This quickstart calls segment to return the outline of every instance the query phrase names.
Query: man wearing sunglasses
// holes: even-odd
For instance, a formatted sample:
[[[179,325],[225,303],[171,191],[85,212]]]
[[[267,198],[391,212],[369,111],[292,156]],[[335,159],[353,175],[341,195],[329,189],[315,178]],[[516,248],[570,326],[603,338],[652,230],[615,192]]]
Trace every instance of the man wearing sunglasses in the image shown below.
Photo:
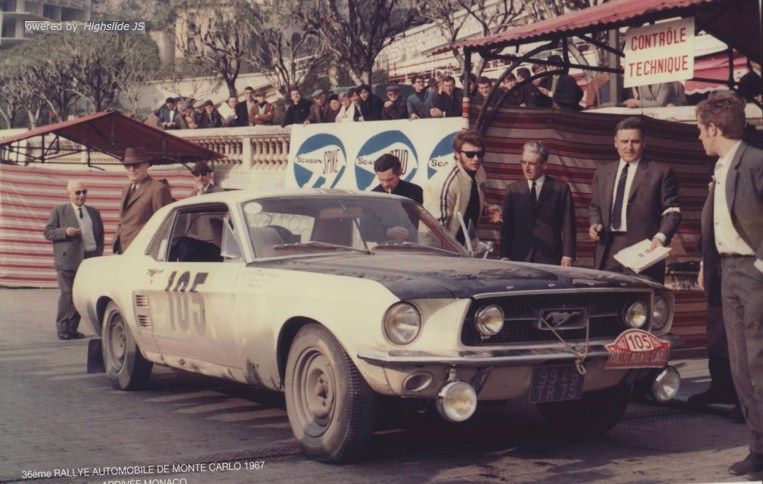
[[[212,181],[212,171],[209,166],[205,161],[199,161],[192,168],[191,173],[194,178],[194,187],[188,196],[194,196],[212,193],[219,191],[215,184]]]
[[[475,131],[463,131],[456,134],[452,142],[456,163],[439,171],[428,184],[424,197],[424,205],[459,242],[464,244],[466,239],[457,214],[461,213],[473,247],[477,247],[478,241],[476,231],[480,216],[485,214],[493,224],[501,222],[501,208],[495,205],[484,205],[484,189],[486,182],[486,176],[482,163],[485,155],[484,142],[480,134]]]
[[[77,331],[80,319],[72,300],[72,290],[75,274],[83,259],[102,255],[104,248],[104,233],[102,219],[98,210],[86,204],[87,190],[83,182],[76,180],[69,180],[67,187],[69,202],[58,206],[52,211],[44,231],[45,238],[53,243],[54,262],[57,273],[60,292],[57,309],[56,323],[58,338],[64,340],[84,338],[83,334]]]

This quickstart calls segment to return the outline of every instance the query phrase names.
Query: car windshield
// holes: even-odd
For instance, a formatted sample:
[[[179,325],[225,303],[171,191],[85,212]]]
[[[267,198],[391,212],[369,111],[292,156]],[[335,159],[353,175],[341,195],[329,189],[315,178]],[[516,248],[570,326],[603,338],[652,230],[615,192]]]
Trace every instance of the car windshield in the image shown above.
[[[342,251],[372,253],[379,251],[419,251],[434,254],[461,256],[466,255],[465,249],[427,212],[420,205],[408,200],[395,197],[346,196],[329,196],[322,195],[264,198],[245,202],[243,208],[253,249],[257,257],[278,257]]]

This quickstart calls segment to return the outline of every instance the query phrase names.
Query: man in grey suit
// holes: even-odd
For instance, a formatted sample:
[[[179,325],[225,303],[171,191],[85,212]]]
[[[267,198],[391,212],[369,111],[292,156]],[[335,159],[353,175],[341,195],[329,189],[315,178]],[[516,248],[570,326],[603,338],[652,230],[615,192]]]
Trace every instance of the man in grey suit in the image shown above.
[[[681,220],[678,195],[678,184],[673,171],[669,166],[651,161],[642,157],[645,145],[641,120],[636,117],[629,117],[617,123],[614,145],[620,156],[620,161],[602,166],[595,172],[592,184],[592,198],[589,210],[589,237],[597,242],[595,253],[595,269],[633,273],[617,262],[613,256],[620,250],[648,238],[652,242],[650,250],[669,244]],[[660,283],[664,282],[665,264],[663,260],[640,273]]]
[[[744,110],[746,104],[734,92],[721,92],[700,103],[696,108],[700,139],[707,155],[720,157],[715,166],[713,180],[702,214],[702,238],[720,255],[722,307],[728,340],[732,375],[742,411],[751,434],[750,452],[746,458],[730,466],[729,471],[733,476],[763,472],[763,150],[754,148],[741,141],[746,122]]]
[[[572,266],[575,255],[576,234],[574,205],[569,185],[546,175],[545,171],[549,154],[548,148],[542,142],[529,142],[524,145],[521,164],[525,179],[513,183],[508,186],[502,211],[503,222],[501,226],[500,257],[514,260],[568,266]]]
[[[58,302],[56,321],[58,338],[64,340],[81,338],[85,336],[77,330],[80,319],[72,300],[72,288],[76,272],[83,259],[102,255],[104,248],[104,233],[102,220],[99,211],[86,204],[87,189],[81,181],[71,180],[66,187],[70,202],[56,207],[51,213],[44,231],[45,238],[53,242],[54,259],[58,277],[58,282],[61,293]]]

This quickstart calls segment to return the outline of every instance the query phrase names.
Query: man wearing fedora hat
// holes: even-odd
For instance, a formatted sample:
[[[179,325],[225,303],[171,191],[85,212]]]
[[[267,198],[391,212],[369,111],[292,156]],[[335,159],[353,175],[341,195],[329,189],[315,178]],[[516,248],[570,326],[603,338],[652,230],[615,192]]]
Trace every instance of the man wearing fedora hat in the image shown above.
[[[192,168],[191,173],[194,177],[194,187],[188,196],[194,196],[217,192],[219,190],[212,181],[212,171],[206,161],[199,161]]]
[[[119,223],[114,238],[113,250],[115,254],[120,254],[125,251],[144,225],[157,210],[173,201],[169,186],[151,177],[148,173],[150,165],[150,158],[139,148],[128,147],[125,151],[122,162],[126,169],[129,183],[123,190]]]

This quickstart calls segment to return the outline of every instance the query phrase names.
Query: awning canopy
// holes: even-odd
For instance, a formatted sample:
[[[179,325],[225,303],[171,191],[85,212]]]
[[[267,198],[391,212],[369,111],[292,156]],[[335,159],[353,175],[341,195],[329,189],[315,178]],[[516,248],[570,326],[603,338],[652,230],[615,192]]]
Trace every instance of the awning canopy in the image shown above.
[[[152,164],[186,163],[223,158],[224,155],[140,122],[114,111],[108,111],[87,115],[68,121],[43,126],[12,136],[0,139],[0,159],[8,159],[7,154],[15,154],[26,162],[41,162],[74,153],[91,150],[101,152],[121,160],[127,147],[142,147]],[[83,147],[69,148],[61,147],[58,141],[59,136],[77,143]],[[32,150],[29,146],[20,146],[18,142],[33,138],[40,138]]]
[[[490,36],[460,40],[438,49],[435,53],[464,48],[472,50],[497,49],[540,41],[551,41],[577,35],[582,35],[676,17],[695,16],[697,30],[704,30],[735,49],[754,59],[761,59],[761,37],[760,10],[758,0],[613,0],[605,3],[538,22],[515,28]]]

